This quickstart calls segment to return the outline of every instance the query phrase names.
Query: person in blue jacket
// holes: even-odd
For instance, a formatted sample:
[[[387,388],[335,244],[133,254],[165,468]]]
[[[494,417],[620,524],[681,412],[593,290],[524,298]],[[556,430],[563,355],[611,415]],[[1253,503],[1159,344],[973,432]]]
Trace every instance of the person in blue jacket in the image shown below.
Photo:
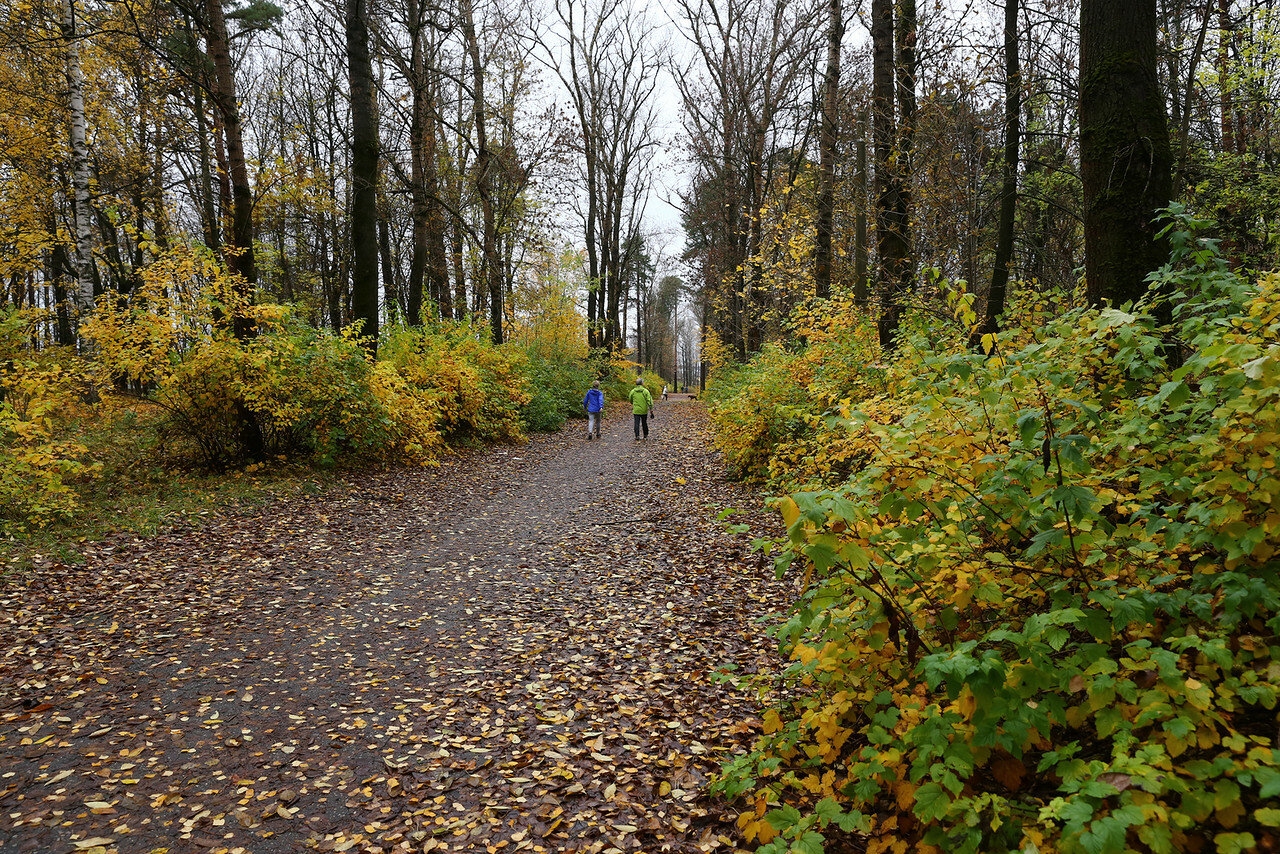
[[[600,384],[597,380],[586,393],[583,401],[583,405],[588,415],[587,440],[591,441],[593,432],[596,439],[600,438],[600,425],[604,404],[604,396],[600,388]]]

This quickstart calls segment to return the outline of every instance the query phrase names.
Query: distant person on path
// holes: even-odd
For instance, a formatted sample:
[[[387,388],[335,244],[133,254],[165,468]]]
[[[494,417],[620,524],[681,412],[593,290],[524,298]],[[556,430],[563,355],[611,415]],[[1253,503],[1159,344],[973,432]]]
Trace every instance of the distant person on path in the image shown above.
[[[662,390],[662,400],[668,400],[668,387],[665,383]]]
[[[587,440],[591,441],[593,433],[596,439],[600,438],[600,425],[604,403],[604,396],[601,390],[599,381],[595,381],[584,397],[583,404],[588,416],[587,435]]]
[[[642,377],[637,377],[635,386],[629,393],[628,397],[633,407],[635,441],[640,441],[642,437],[647,440],[649,431],[648,418],[652,412],[654,403],[652,395],[644,385]]]

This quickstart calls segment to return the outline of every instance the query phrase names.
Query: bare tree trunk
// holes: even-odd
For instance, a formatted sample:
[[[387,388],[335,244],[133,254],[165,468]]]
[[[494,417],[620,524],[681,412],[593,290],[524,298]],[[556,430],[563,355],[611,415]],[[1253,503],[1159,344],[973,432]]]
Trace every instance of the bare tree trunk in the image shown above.
[[[472,0],[461,0],[461,24],[470,63],[474,132],[476,137],[475,184],[481,207],[482,221],[482,238],[480,275],[477,287],[488,292],[490,336],[493,343],[500,344],[504,341],[503,318],[504,298],[499,256],[497,250],[495,208],[493,196],[493,153],[489,147],[486,123],[485,96],[485,74],[475,27]]]
[[[917,122],[918,105],[916,91],[918,71],[917,49],[918,21],[915,0],[899,0],[895,31],[896,50],[895,65],[896,89],[898,104],[898,149],[895,163],[900,195],[902,237],[908,259],[902,270],[902,290],[907,293],[914,285],[914,265],[910,261],[912,241],[910,226],[912,212],[914,177],[914,140]]]
[[[197,129],[200,159],[200,207],[206,245],[216,251],[221,245],[221,232],[217,208],[215,204],[213,155],[209,142],[210,131],[204,103],[203,88],[198,85],[194,87],[194,107]]]
[[[366,0],[346,0],[345,21],[352,127],[352,193],[350,223],[353,256],[352,271],[352,312],[354,320],[362,320],[361,336],[365,347],[371,358],[376,357],[379,329],[377,218],[376,192],[378,172],[379,146],[373,74],[369,46]]]
[[[1084,214],[1086,292],[1091,305],[1119,304],[1139,298],[1147,291],[1145,276],[1165,261],[1166,249],[1156,241],[1153,220],[1158,209],[1168,205],[1171,186],[1171,156],[1164,99],[1159,86],[1156,63],[1157,26],[1154,0],[1083,0],[1081,7],[1080,90],[1080,143]]]
[[[859,121],[856,152],[855,194],[856,198],[854,264],[854,294],[855,304],[865,307],[869,302],[868,272],[869,260],[867,229],[867,123],[865,115]]]
[[[225,139],[228,176],[231,192],[232,228],[228,265],[240,278],[239,291],[246,302],[251,302],[257,278],[253,246],[253,200],[243,143],[243,127],[239,111],[237,91],[229,48],[229,39],[221,0],[212,0],[204,5],[208,14],[207,49],[215,71],[211,93],[221,119],[221,129]],[[237,317],[234,326],[237,335],[246,336],[252,333],[251,325],[244,317]]]
[[[883,348],[892,350],[903,309],[905,272],[908,265],[908,250],[902,180],[895,162],[895,148],[897,129],[895,118],[894,7],[893,0],[872,0],[871,30],[873,45],[872,118],[876,168],[878,276],[877,286],[880,302],[878,337]]]
[[[75,336],[72,313],[72,306],[68,299],[68,294],[62,278],[63,272],[71,266],[66,262],[67,247],[57,243],[53,248],[44,252],[44,280],[52,284],[54,312],[54,325],[55,339],[58,344],[69,347],[75,345]],[[14,308],[21,308],[24,287],[19,277],[15,276],[12,282]],[[56,233],[56,218],[51,214],[49,225],[50,233]]]
[[[406,310],[410,326],[423,323],[424,296],[429,296],[439,317],[452,317],[452,297],[449,286],[445,234],[446,225],[442,210],[437,159],[436,116],[438,107],[432,67],[427,53],[435,53],[434,42],[429,44],[424,36],[429,27],[422,19],[423,8],[419,0],[409,0],[406,7],[411,45],[408,75],[412,91],[412,99],[409,135],[411,168],[410,189],[412,204],[412,251],[407,289]]]
[[[436,308],[441,318],[452,318],[454,314],[449,282],[449,274],[446,253],[446,217],[440,197],[441,189],[437,158],[437,87],[429,81],[428,93],[423,111],[423,175],[425,198],[427,204],[426,277],[429,292],[436,303]]]
[[[322,276],[322,283],[328,315],[329,325],[333,333],[341,333],[344,326],[340,288],[338,282],[333,275],[329,263],[326,261]],[[328,259],[331,254],[328,230],[324,229],[321,233],[318,251],[321,258]]]
[[[840,63],[841,44],[844,30],[842,0],[829,0],[828,7],[827,59],[823,85],[822,127],[819,142],[820,154],[820,187],[818,195],[815,252],[815,295],[822,299],[829,298],[831,289],[832,238],[834,215],[835,160],[838,138]]]
[[[385,214],[385,198],[383,199],[384,211],[377,216],[377,231],[379,262],[383,298],[383,302],[387,308],[389,321],[393,316],[392,311],[399,315],[405,310],[401,300],[400,290],[397,286],[396,265],[391,246],[390,227]]]
[[[983,320],[974,337],[995,333],[998,329],[998,316],[1003,313],[1013,254],[1014,229],[1017,201],[1021,106],[1021,77],[1019,53],[1018,0],[1006,0],[1004,24],[1005,80],[1005,142],[1002,169],[1001,201],[995,255],[991,281],[984,305]]]
[[[409,132],[410,157],[411,163],[410,190],[412,202],[412,250],[407,288],[406,321],[409,326],[418,326],[423,322],[422,311],[427,266],[429,217],[426,182],[427,132],[427,103],[421,11],[417,0],[409,0],[407,7],[411,57],[410,62],[410,81],[412,88],[412,111]],[[432,296],[438,299],[438,293],[433,291]]]
[[[454,294],[454,316],[458,319],[465,319],[469,314],[466,287],[466,276],[464,258],[465,243],[461,224],[455,220],[450,231],[450,252],[452,263]]]
[[[568,90],[578,126],[586,205],[582,220],[587,256],[588,291],[587,295],[588,345],[612,350],[625,343],[619,312],[625,296],[620,289],[627,287],[625,241],[630,239],[639,187],[646,168],[640,154],[653,142],[651,102],[657,67],[656,55],[648,46],[649,27],[643,19],[608,3],[601,6],[575,0],[556,0],[555,10],[565,29],[564,44],[547,46],[553,68]]]
[[[92,309],[94,302],[93,247],[89,194],[90,170],[84,98],[84,76],[81,68],[79,38],[77,34],[74,0],[63,0],[62,36],[65,42],[65,62],[67,79],[72,173],[75,246],[73,264],[77,286],[77,303],[82,310]]]
[[[1234,152],[1236,146],[1234,130],[1234,106],[1230,82],[1230,50],[1233,28],[1230,12],[1230,0],[1219,0],[1218,5],[1219,32],[1218,51],[1218,73],[1221,140],[1222,152]]]
[[[1209,0],[1205,0],[1199,29],[1195,46],[1189,60],[1181,103],[1179,130],[1179,142],[1180,152],[1173,182],[1172,198],[1180,197],[1185,184],[1189,145],[1191,117],[1193,107],[1192,100],[1198,66],[1202,56],[1212,10],[1212,6]],[[1171,76],[1171,83],[1176,83],[1176,78]]]

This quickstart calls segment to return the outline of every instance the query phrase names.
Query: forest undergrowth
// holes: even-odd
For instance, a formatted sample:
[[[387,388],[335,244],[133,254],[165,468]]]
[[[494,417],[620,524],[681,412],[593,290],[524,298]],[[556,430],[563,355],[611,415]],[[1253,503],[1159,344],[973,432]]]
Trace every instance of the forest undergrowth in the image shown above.
[[[374,360],[354,327],[339,333],[313,327],[287,305],[245,303],[223,263],[199,247],[178,246],[144,271],[130,294],[112,294],[82,324],[89,347],[31,349],[32,330],[49,319],[42,311],[5,309],[0,319],[0,571],[74,557],[75,544],[119,529],[151,533],[164,525],[197,521],[213,507],[323,489],[332,470],[437,464],[443,455],[474,447],[521,441],[531,432],[554,431],[581,413],[582,392],[597,378],[613,397],[624,397],[635,366],[587,351],[578,315],[541,318],[542,324],[560,323],[562,335],[520,336],[523,342],[492,346],[485,330],[462,320],[385,327]],[[661,387],[658,377],[647,376],[652,391]]]
[[[740,475],[767,481],[788,534],[756,544],[805,587],[776,637],[789,664],[779,673],[749,680],[765,703],[764,732],[751,750],[726,765],[717,790],[740,805],[739,829],[764,852],[841,850],[841,839],[871,852],[1228,852],[1273,850],[1280,841],[1280,767],[1276,707],[1280,681],[1280,609],[1276,453],[1280,420],[1280,274],[1248,280],[1233,273],[1185,213],[1168,230],[1174,256],[1152,279],[1173,307],[1172,335],[1157,327],[1155,302],[1098,310],[1071,307],[1071,296],[1021,288],[999,334],[970,349],[971,297],[952,289],[953,323],[920,313],[903,333],[896,355],[880,354],[856,307],[839,302],[794,317],[795,346],[768,349],[747,367],[720,366],[714,375],[713,410],[721,447]]]

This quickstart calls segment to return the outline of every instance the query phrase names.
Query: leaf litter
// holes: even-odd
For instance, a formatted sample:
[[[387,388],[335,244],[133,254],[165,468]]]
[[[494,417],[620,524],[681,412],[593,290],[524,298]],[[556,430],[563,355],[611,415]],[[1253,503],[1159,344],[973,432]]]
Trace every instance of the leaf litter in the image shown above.
[[[795,595],[715,515],[726,507],[759,507],[757,498],[724,480],[699,407],[680,402],[666,407],[646,443],[632,442],[629,419],[608,421],[603,442],[582,442],[576,429],[452,460],[439,469],[365,474],[326,495],[290,498],[252,510],[213,514],[203,527],[179,527],[147,539],[125,537],[83,546],[83,565],[51,564],[0,593],[0,852],[186,852],[678,852],[738,850],[732,813],[706,795],[706,784],[722,760],[752,737],[759,726],[754,699],[711,676],[724,664],[748,673],[777,663],[759,622]],[[752,526],[771,524],[756,509]]]

